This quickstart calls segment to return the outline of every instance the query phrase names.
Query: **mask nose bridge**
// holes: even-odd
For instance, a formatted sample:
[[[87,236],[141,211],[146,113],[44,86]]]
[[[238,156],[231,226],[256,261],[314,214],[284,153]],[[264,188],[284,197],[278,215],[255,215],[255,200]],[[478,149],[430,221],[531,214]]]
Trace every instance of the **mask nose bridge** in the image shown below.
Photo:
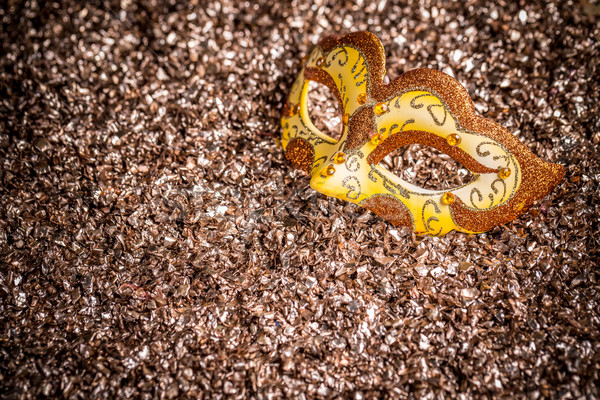
[[[327,158],[316,168],[312,170],[311,171],[311,182],[314,180],[321,179],[321,176],[327,167],[332,164],[331,161],[331,156],[334,154],[332,153],[328,154],[326,154]]]
[[[311,178],[309,182],[309,186],[314,190],[317,190],[317,186],[316,183],[322,179],[320,175],[322,170],[320,168],[319,171],[318,171],[311,175]]]
[[[322,163],[315,169],[311,170],[311,175],[314,176],[319,173],[330,164],[333,157],[339,150],[339,141],[334,143],[329,143],[325,142],[315,147],[315,162],[322,159]]]
[[[327,160],[326,162],[324,162],[316,168],[311,171],[311,181],[312,181],[319,177],[328,164]]]
[[[339,147],[341,143],[337,142],[333,144],[322,144],[323,148],[326,149],[321,152],[323,160],[321,164],[316,168],[315,167],[311,172],[310,186],[315,190],[319,191],[321,190],[314,189],[317,188],[316,182],[324,182],[325,177],[326,175],[325,170],[330,166],[334,166],[335,169],[341,167],[333,162],[334,155],[340,151]]]

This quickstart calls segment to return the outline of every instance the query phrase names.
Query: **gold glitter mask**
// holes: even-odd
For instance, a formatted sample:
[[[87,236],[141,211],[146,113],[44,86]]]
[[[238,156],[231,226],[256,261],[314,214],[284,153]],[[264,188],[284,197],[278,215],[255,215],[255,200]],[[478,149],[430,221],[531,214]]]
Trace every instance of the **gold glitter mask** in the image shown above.
[[[484,232],[514,219],[526,211],[534,202],[549,193],[564,176],[564,166],[542,161],[508,131],[497,123],[476,115],[473,104],[466,90],[453,78],[439,71],[422,69],[407,72],[388,84],[384,84],[385,56],[383,46],[376,36],[367,32],[355,32],[340,38],[329,37],[321,41],[307,58],[284,107],[282,122],[282,144],[287,158],[297,167],[311,173],[311,187],[324,194],[353,202],[374,212],[395,225],[408,225],[420,234],[442,235],[454,230],[470,233]],[[430,146],[454,158],[473,173],[474,178],[464,186],[442,191],[425,189],[405,181],[379,164],[391,151],[414,143]],[[336,96],[343,114],[343,132],[339,141],[327,136],[314,126],[308,114],[307,99],[310,80],[327,86]]]

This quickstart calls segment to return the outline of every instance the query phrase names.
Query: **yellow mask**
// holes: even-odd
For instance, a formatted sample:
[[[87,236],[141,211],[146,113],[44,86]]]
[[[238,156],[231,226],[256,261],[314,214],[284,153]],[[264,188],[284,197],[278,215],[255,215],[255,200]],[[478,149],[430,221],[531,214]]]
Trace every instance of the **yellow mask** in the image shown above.
[[[395,225],[409,225],[419,234],[442,235],[454,230],[470,233],[484,232],[514,219],[526,211],[537,200],[549,193],[564,176],[564,166],[542,161],[508,131],[497,123],[477,115],[467,91],[453,78],[441,72],[427,69],[417,69],[404,74],[388,84],[384,84],[385,56],[383,46],[376,36],[367,32],[355,32],[340,38],[334,36],[323,39],[307,58],[284,107],[282,121],[282,143],[286,156],[295,166],[311,174],[311,187],[324,194],[346,200],[367,208]],[[393,150],[414,143],[430,146],[454,158],[474,174],[474,179],[463,186],[443,191],[425,189],[407,182],[378,164]],[[307,105],[308,85],[311,80],[324,84],[336,95],[343,114],[343,134],[338,141],[319,131],[310,120]]]

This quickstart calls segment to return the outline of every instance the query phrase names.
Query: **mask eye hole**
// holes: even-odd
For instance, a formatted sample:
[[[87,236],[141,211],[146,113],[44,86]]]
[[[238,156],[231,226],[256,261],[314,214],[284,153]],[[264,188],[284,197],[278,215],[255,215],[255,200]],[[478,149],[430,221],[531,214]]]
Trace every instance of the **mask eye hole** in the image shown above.
[[[339,107],[339,102],[335,96],[328,87],[315,81],[309,81],[307,100],[307,108],[310,119],[314,126],[324,134],[337,141],[342,137],[342,116]]]
[[[380,161],[379,165],[393,173],[408,182],[425,189],[434,190],[446,190],[458,187],[467,184],[474,178],[473,174],[460,163],[448,155],[443,153],[432,147],[416,144],[412,144],[393,151]]]

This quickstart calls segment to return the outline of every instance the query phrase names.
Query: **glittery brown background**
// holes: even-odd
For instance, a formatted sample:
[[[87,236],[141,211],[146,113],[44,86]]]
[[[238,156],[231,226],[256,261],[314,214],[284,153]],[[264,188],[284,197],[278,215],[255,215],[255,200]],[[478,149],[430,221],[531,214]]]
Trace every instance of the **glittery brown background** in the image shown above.
[[[121,1],[13,2],[0,6],[0,163],[0,395],[4,398],[179,398],[183,397],[230,398],[522,398],[599,399],[600,350],[599,218],[600,210],[600,6],[595,2],[418,2],[395,6],[391,1],[284,3]],[[293,170],[277,143],[281,107],[304,56],[323,35],[367,28],[379,36],[386,48],[389,76],[421,66],[451,72],[468,90],[481,114],[502,123],[542,159],[566,164],[566,178],[552,194],[514,222],[477,237],[454,233],[442,238],[416,237],[407,229],[396,229],[362,208],[314,193],[302,172]],[[427,147],[400,152],[390,163],[415,183],[458,182],[465,177]],[[334,117],[329,107],[321,107],[323,119]]]

